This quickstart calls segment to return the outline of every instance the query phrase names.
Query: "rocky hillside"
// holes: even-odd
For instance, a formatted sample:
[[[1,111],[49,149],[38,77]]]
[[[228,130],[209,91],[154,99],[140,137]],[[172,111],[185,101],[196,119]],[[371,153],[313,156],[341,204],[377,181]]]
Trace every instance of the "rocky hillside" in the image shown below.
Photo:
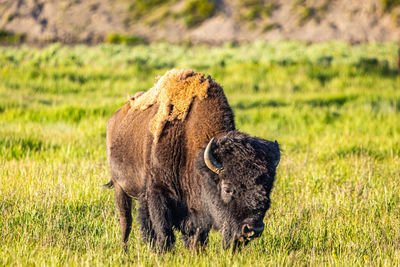
[[[244,0],[240,1],[212,0],[1,0],[0,5],[0,42],[18,42],[23,41],[43,43],[57,41],[68,43],[80,43],[117,42],[134,43],[158,40],[174,42],[206,43],[215,44],[226,42],[237,42],[257,40],[292,39],[315,42],[338,39],[355,43],[373,41],[389,41],[398,40],[400,35],[400,0]]]

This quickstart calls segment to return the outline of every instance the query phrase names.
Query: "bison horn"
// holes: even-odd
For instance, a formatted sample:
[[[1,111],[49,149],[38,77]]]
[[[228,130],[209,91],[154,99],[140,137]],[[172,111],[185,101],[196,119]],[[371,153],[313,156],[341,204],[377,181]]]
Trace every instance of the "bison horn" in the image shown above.
[[[220,174],[223,169],[223,167],[220,163],[216,161],[212,154],[212,147],[214,139],[214,137],[213,137],[208,144],[204,152],[204,160],[207,167],[212,171],[217,174]]]

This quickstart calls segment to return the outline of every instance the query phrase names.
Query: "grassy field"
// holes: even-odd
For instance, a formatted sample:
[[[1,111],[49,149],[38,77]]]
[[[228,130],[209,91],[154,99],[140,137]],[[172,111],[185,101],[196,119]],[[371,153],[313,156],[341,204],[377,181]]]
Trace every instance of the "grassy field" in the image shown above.
[[[24,266],[29,265],[81,266],[126,264],[146,266],[205,266],[328,265],[400,265],[400,79],[395,70],[396,45],[392,43],[351,46],[338,42],[309,45],[293,42],[247,44],[237,47],[232,45],[210,48],[203,46],[190,47],[161,44],[134,47],[110,45],[68,47],[57,44],[40,49],[27,47],[0,47],[0,265]],[[152,86],[155,76],[164,74],[169,68],[190,68],[208,73],[222,85],[234,110],[238,128],[253,135],[279,141],[283,151],[272,196],[272,205],[265,219],[266,227],[263,236],[235,255],[221,249],[221,236],[212,232],[210,243],[203,253],[194,254],[185,250],[180,240],[173,251],[162,255],[155,254],[141,241],[136,222],[129,243],[129,254],[121,253],[120,236],[113,191],[100,187],[110,179],[106,163],[105,140],[106,119],[126,100],[127,93],[146,90]]]

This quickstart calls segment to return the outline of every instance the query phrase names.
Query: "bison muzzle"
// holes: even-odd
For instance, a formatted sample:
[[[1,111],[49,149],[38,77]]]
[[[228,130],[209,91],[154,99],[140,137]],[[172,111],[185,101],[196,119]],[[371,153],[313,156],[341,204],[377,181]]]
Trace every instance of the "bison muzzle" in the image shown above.
[[[114,186],[117,205],[119,210],[119,221],[122,234],[122,241],[125,248],[132,225],[132,198],[138,201],[138,213],[137,217],[143,239],[162,251],[171,247],[175,241],[173,229],[181,231],[184,245],[190,249],[207,244],[209,231],[213,228],[223,233],[223,246],[246,244],[251,240],[261,235],[264,229],[264,216],[270,205],[270,193],[274,182],[276,169],[280,159],[280,151],[278,143],[250,136],[235,129],[233,113],[221,87],[210,78],[190,70],[171,70],[159,79],[151,89],[135,98],[130,98],[127,103],[111,116],[107,124],[107,155],[111,176],[110,187]]]

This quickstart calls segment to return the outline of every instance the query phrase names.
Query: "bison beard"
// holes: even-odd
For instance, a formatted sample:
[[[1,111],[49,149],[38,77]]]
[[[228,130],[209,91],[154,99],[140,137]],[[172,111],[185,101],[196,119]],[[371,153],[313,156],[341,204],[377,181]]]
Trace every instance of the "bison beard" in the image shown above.
[[[111,176],[111,181],[108,186],[114,185],[117,205],[120,212],[119,219],[122,236],[122,242],[125,248],[132,225],[132,198],[137,199],[138,205],[138,221],[143,239],[162,251],[171,247],[175,241],[173,229],[181,231],[184,244],[189,250],[206,245],[211,227],[223,233],[223,245],[226,249],[231,245],[246,244],[251,240],[261,235],[264,228],[263,218],[270,205],[269,197],[274,181],[276,168],[280,159],[280,152],[278,143],[247,135],[235,130],[233,114],[221,87],[210,78],[189,70],[172,70],[162,77],[154,87],[138,99],[142,98],[143,105],[132,98],[109,119],[107,126],[107,155]],[[201,98],[196,91],[196,86],[200,86]],[[181,98],[172,99],[175,94]],[[173,119],[168,114],[176,114]],[[186,88],[191,88],[187,93]],[[159,100],[162,95],[164,99]]]

